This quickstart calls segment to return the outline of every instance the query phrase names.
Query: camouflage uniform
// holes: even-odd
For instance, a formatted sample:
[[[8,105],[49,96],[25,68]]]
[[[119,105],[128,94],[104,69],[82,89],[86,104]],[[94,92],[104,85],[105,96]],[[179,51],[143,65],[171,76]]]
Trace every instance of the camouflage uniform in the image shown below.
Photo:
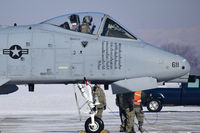
[[[116,104],[119,108],[119,112],[121,121],[120,131],[123,132],[121,131],[126,131],[126,133],[132,133],[133,125],[134,118],[133,115],[133,93],[127,93],[125,94],[117,94],[116,97]]]
[[[96,86],[96,84],[93,88],[93,97],[97,96],[100,104],[96,106],[97,110],[97,114],[95,116],[99,118],[102,118],[103,109],[104,111],[106,108],[106,99],[105,94],[103,90],[104,89],[102,89],[99,87]]]
[[[143,111],[142,102],[140,102],[140,105],[133,104],[135,105],[133,105],[134,109],[133,107],[134,117],[136,116],[136,117],[138,121],[139,129],[138,130],[142,133],[144,132],[144,129],[142,128],[144,119],[144,115]],[[146,99],[149,97],[143,92],[141,92],[141,101]]]
[[[89,24],[85,23],[82,23],[81,30],[82,33],[86,33],[91,34],[91,30],[90,29]]]
[[[119,113],[121,121],[120,131],[125,131],[125,124],[126,126],[125,122],[126,118],[126,114],[125,109],[123,105],[123,94],[117,94],[116,97],[116,104],[119,108]]]

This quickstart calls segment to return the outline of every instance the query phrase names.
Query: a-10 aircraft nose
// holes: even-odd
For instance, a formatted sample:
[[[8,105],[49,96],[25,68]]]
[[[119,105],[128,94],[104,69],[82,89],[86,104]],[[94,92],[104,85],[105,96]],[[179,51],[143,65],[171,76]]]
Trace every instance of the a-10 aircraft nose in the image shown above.
[[[185,71],[186,74],[190,72],[191,67],[188,61],[184,58],[182,60],[182,64],[181,68],[184,72]]]
[[[188,61],[184,58],[178,55],[175,56],[177,56],[176,60],[178,61],[176,62],[172,62],[172,71],[173,69],[176,71],[173,71],[179,75],[183,75],[181,76],[186,75],[188,75],[190,72],[191,67]]]

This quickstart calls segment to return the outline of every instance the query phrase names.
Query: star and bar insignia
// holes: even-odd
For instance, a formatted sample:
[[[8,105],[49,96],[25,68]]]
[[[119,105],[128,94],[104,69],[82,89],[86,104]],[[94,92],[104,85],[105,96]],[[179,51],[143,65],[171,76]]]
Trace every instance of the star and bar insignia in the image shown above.
[[[22,49],[21,46],[17,45],[13,45],[8,49],[3,49],[3,53],[4,55],[8,55],[12,58],[14,59],[18,59],[24,54],[28,54],[29,52],[29,50],[27,49]]]

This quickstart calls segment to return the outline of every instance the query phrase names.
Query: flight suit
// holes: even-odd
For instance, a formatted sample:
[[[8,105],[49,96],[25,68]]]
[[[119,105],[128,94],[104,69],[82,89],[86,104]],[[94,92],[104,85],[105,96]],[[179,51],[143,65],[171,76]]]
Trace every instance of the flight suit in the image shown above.
[[[96,105],[97,110],[97,114],[95,116],[99,118],[102,118],[103,109],[104,111],[106,108],[106,99],[105,94],[103,90],[104,89],[99,88],[101,87],[94,86],[93,89],[93,97],[97,96],[100,104],[98,105]]]
[[[133,115],[133,93],[126,93],[124,94],[117,94],[116,97],[116,104],[119,108],[119,112],[121,121],[120,132],[126,131],[126,133],[133,133],[132,131],[134,118]]]
[[[133,104],[134,104],[133,106],[134,118],[136,115],[136,117],[138,121],[139,128],[138,130],[142,133],[144,132],[144,130],[142,126],[143,126],[144,116],[144,114],[142,110],[143,110],[142,107],[142,100],[144,100],[148,98],[148,97],[145,93],[141,91],[138,91],[134,93],[134,97]],[[134,131],[134,128],[133,129]]]
[[[91,34],[91,30],[90,29],[89,24],[83,22],[81,27],[81,31],[82,33],[86,33]]]

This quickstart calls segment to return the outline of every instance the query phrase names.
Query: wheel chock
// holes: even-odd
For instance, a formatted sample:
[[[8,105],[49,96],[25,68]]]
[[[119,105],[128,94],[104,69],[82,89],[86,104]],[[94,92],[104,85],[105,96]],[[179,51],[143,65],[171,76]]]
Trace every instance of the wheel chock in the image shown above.
[[[111,133],[107,130],[102,130],[101,133]]]

